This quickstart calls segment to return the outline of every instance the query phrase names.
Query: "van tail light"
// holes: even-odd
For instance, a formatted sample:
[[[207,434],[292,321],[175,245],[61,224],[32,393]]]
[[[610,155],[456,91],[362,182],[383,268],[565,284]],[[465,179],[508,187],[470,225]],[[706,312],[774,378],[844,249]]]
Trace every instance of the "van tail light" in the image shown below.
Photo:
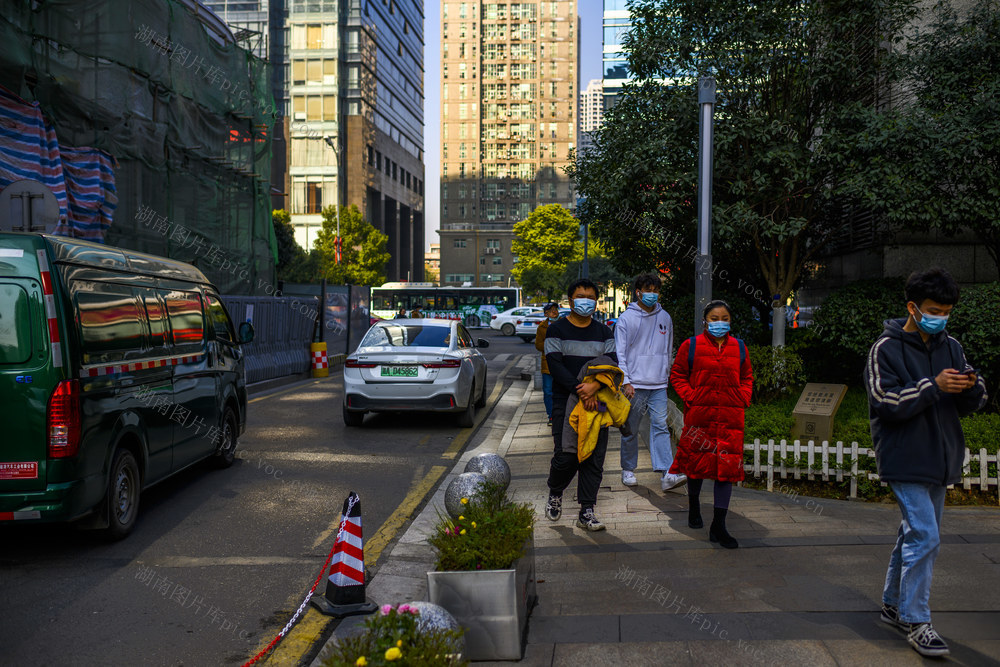
[[[355,359],[348,359],[345,363],[345,367],[350,368],[374,368],[378,365],[374,363],[364,362],[360,362]]]
[[[81,429],[80,392],[79,381],[74,379],[61,381],[53,392],[48,403],[46,429],[48,436],[48,458],[61,458],[74,456],[78,453]]]
[[[422,366],[429,369],[442,368],[459,368],[461,365],[461,359],[443,359],[439,362],[435,362],[423,363]]]

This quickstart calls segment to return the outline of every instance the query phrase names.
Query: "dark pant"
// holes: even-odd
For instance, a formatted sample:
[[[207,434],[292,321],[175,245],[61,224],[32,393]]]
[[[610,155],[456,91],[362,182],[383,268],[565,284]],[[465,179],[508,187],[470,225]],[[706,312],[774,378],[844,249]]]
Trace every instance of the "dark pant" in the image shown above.
[[[730,502],[733,484],[730,482],[724,482],[714,481],[714,507],[722,509],[728,509]],[[688,496],[698,502],[704,479],[688,479]]]
[[[577,498],[581,506],[581,511],[595,506],[599,487],[603,478],[603,470],[608,442],[608,428],[601,429],[595,449],[589,457],[582,462],[578,461],[576,451],[567,452],[562,450],[562,438],[564,423],[566,419],[566,401],[569,396],[553,393],[553,424],[554,454],[551,461],[548,482],[550,494],[560,496],[570,484],[574,476],[578,474]]]

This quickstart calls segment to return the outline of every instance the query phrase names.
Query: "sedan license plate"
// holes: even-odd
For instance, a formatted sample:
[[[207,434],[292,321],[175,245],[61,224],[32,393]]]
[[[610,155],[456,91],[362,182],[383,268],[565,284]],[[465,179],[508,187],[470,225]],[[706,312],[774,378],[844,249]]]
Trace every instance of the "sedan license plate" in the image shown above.
[[[381,376],[386,377],[417,377],[418,373],[417,367],[413,366],[381,366]]]

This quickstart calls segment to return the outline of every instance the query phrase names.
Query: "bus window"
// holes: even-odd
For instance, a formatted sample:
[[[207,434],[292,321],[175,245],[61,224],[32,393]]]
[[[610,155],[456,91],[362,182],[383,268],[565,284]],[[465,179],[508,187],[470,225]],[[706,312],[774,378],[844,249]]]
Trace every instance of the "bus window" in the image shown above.
[[[387,294],[378,294],[373,297],[373,309],[385,310],[392,309],[392,296]]]

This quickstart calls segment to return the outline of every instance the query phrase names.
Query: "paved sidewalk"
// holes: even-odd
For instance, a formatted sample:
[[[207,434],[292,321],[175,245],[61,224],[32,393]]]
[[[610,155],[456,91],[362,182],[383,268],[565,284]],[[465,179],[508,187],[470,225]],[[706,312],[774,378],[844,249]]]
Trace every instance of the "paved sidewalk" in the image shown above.
[[[619,436],[613,428],[596,511],[608,530],[589,534],[576,527],[575,481],[565,494],[563,519],[552,523],[543,517],[551,441],[540,393],[523,381],[512,384],[483,428],[487,436],[475,450],[466,452],[423,512],[401,538],[367,589],[371,599],[380,604],[426,598],[425,572],[433,567],[433,553],[425,543],[451,477],[462,472],[469,457],[488,451],[503,455],[512,468],[511,496],[517,501],[534,503],[538,517],[535,538],[539,604],[530,615],[526,654],[520,665],[626,665],[706,664],[915,665],[924,663],[899,632],[878,622],[881,587],[899,519],[897,506],[810,498],[734,488],[728,526],[741,548],[728,551],[708,542],[712,492],[710,482],[702,491],[702,505],[708,511],[705,529],[688,529],[686,489],[660,493],[658,474],[651,471],[648,452],[640,452],[637,487],[620,485]],[[947,508],[931,600],[935,626],[950,645],[954,664],[1000,666],[1000,508]]]

